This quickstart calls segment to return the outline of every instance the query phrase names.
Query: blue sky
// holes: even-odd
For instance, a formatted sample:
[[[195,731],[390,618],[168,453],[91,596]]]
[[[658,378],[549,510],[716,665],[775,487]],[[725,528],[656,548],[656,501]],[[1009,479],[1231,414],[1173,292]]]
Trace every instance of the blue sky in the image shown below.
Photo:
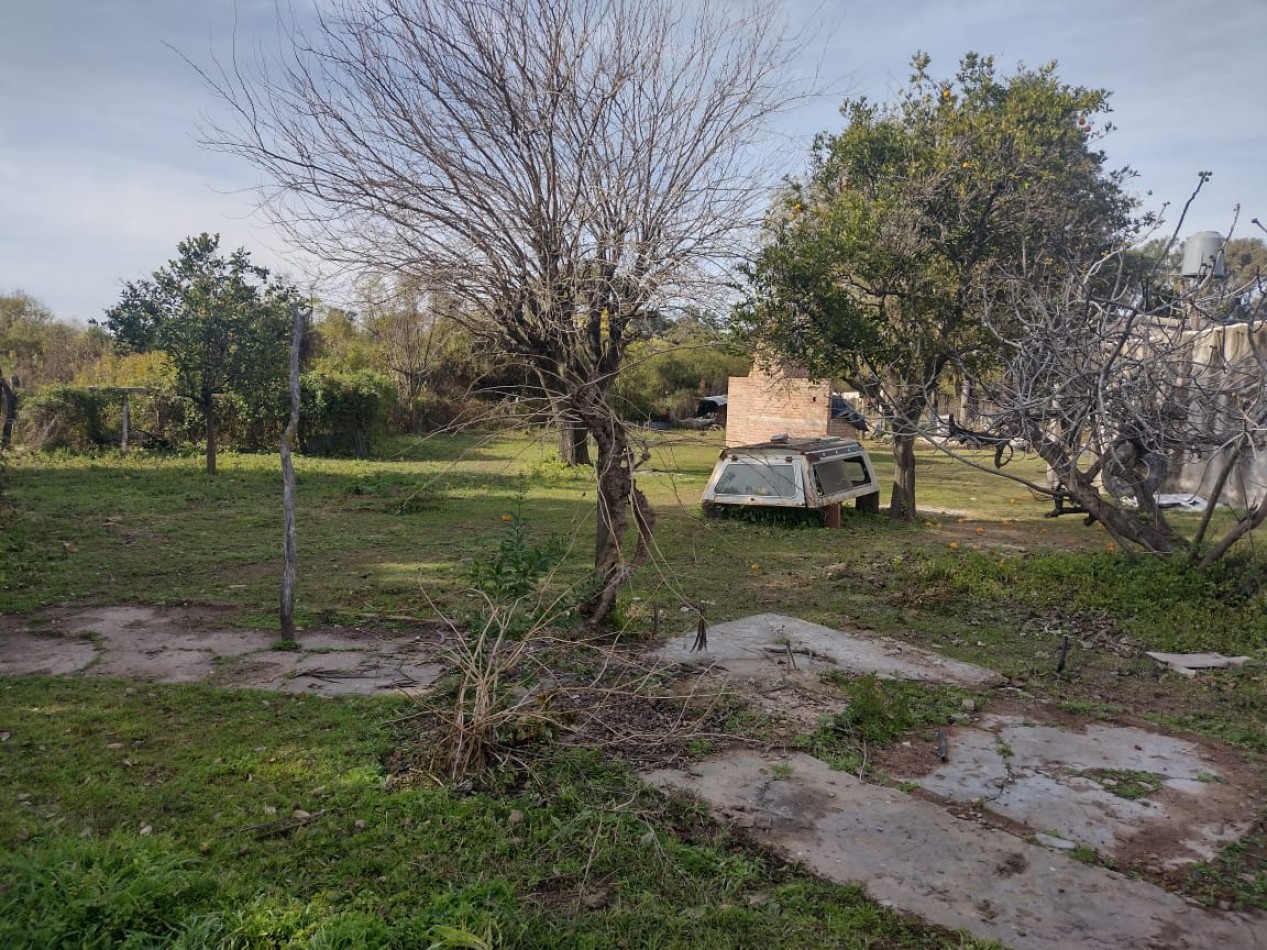
[[[196,125],[215,105],[192,69],[169,46],[202,63],[227,54],[235,35],[239,46],[275,42],[274,0],[0,0],[0,291],[22,289],[45,301],[60,318],[87,320],[115,302],[123,281],[146,275],[173,256],[178,240],[201,231],[219,231],[227,247],[245,246],[259,262],[302,279],[305,264],[254,212],[255,170],[240,159],[199,148]],[[1155,209],[1165,200],[1182,207],[1202,168],[1215,174],[1180,233],[1230,228],[1234,206],[1242,205],[1238,235],[1258,234],[1249,219],[1267,219],[1267,88],[1260,49],[1267,32],[1267,0],[1230,0],[1205,6],[1186,0],[899,0],[841,3],[788,0],[784,8],[793,25],[812,22],[804,68],[819,66],[828,94],[788,115],[781,126],[794,145],[786,150],[789,171],[800,170],[813,133],[840,127],[838,107],[845,94],[885,99],[906,80],[911,53],[921,49],[933,55],[933,73],[951,74],[964,51],[993,54],[1004,72],[1057,59],[1064,82],[1111,89],[1116,131],[1101,143],[1114,165],[1130,164],[1141,174],[1131,185]],[[310,0],[290,0],[298,10]]]

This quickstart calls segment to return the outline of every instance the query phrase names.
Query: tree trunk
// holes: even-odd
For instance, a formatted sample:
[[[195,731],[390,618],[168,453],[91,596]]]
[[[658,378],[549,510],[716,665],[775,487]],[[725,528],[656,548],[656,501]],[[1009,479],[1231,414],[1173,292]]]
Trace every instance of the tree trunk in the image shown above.
[[[559,440],[559,455],[561,460],[571,466],[583,465],[588,466],[593,464],[589,452],[588,433],[584,425],[560,416],[557,421]]]
[[[894,473],[889,512],[891,520],[914,521],[916,518],[916,501],[915,486],[916,478],[914,445],[916,440],[913,435],[895,433],[893,440]]]
[[[594,593],[581,607],[582,613],[595,628],[605,625],[614,607],[619,590],[650,552],[649,541],[654,518],[645,497],[635,486],[627,437],[623,425],[603,407],[585,420],[597,446],[597,493],[594,574],[596,583]],[[625,557],[624,540],[631,511],[637,532],[636,546],[632,557]]]
[[[1153,554],[1166,556],[1188,546],[1186,540],[1177,534],[1169,522],[1163,519],[1149,520],[1143,512],[1123,510],[1111,501],[1106,501],[1094,483],[1094,472],[1080,472],[1066,447],[1054,442],[1046,441],[1035,445],[1039,456],[1051,467],[1065,492],[1092,517],[1100,522],[1118,542],[1134,544]]]
[[[561,460],[569,466],[592,465],[588,443],[589,433],[586,420],[580,417],[564,396],[552,395],[549,397],[551,417],[558,436],[558,453]],[[548,393],[550,387],[545,386]]]
[[[894,473],[889,512],[891,520],[914,522],[917,516],[916,501],[916,478],[915,441],[918,436],[919,420],[927,404],[927,396],[922,389],[904,392],[894,384],[893,391],[898,394],[893,403],[893,443]],[[934,378],[935,373],[925,373],[925,378]]]
[[[204,396],[202,403],[202,410],[204,415],[206,444],[206,473],[212,476],[216,475],[216,428],[214,414],[214,404],[211,396]]]
[[[122,427],[120,445],[120,453],[126,455],[129,448],[130,426],[130,399],[128,391],[125,390],[122,394],[122,404],[121,408],[122,420]]]

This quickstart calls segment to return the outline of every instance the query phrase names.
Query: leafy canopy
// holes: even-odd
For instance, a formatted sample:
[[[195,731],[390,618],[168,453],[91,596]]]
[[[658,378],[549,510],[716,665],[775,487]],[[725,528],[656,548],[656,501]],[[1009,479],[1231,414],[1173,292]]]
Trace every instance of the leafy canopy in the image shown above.
[[[241,248],[224,257],[219,251],[219,235],[202,234],[179,243],[178,257],[153,274],[152,279],[126,283],[120,302],[106,312],[104,323],[122,350],[137,352],[165,351],[175,373],[178,393],[206,408],[214,395],[234,391],[247,394],[279,379],[284,367],[289,305],[296,295],[292,287],[269,280],[268,270],[250,263],[249,253]]]
[[[205,422],[207,473],[216,472],[216,413],[214,396],[233,393],[247,414],[270,414],[260,410],[276,400],[286,381],[290,306],[297,294],[289,285],[270,281],[267,269],[251,264],[248,253],[240,248],[224,258],[219,251],[219,235],[202,234],[178,244],[179,256],[147,280],[126,283],[120,302],[106,313],[104,323],[121,349],[141,352],[164,351],[174,376],[176,394],[195,403]]]
[[[991,337],[980,321],[987,301],[1015,270],[1012,263],[1025,259],[1041,282],[1041,265],[1101,244],[1128,225],[1132,203],[1120,187],[1129,171],[1105,172],[1105,153],[1092,149],[1098,118],[1108,111],[1107,92],[1065,85],[1057,79],[1054,64],[1000,78],[991,58],[968,53],[952,81],[932,77],[927,55],[919,54],[908,85],[889,106],[860,99],[844,103],[845,130],[816,138],[808,178],[788,183],[769,216],[767,242],[750,273],[754,294],[748,317],[769,344],[821,376],[841,376],[901,413],[912,396],[928,392],[947,365],[991,360]]]
[[[1059,83],[1052,65],[999,78],[991,58],[968,54],[951,81],[933,78],[926,54],[914,58],[914,73],[894,104],[878,105],[863,99],[844,104],[845,130],[817,137],[807,178],[787,184],[768,217],[768,239],[749,272],[752,294],[744,316],[767,352],[802,366],[818,378],[843,378],[889,415],[894,433],[895,477],[890,512],[893,517],[915,517],[914,443],[922,416],[949,369],[983,371],[1001,362],[998,342],[1008,329],[985,319],[1021,278],[1038,295],[1059,278],[1058,261],[1082,257],[1088,248],[1106,246],[1113,235],[1129,226],[1133,204],[1120,187],[1127,171],[1105,173],[1103,153],[1092,149],[1096,117],[1107,111],[1107,93]]]

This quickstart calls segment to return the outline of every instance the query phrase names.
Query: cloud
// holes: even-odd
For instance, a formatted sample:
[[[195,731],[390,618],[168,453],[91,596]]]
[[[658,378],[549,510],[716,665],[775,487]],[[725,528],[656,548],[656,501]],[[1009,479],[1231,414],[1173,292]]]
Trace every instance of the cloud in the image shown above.
[[[300,274],[302,261],[252,212],[255,171],[244,162],[200,149],[194,139],[200,113],[216,104],[196,74],[166,43],[203,64],[230,55],[233,43],[246,54],[277,41],[276,0],[237,0],[229,5],[199,0],[41,0],[10,11],[0,40],[0,289],[24,287],[64,316],[93,317],[117,298],[120,282],[149,272],[170,259],[180,238],[205,230],[221,232],[226,246],[246,245],[260,263]],[[838,107],[845,94],[887,99],[906,80],[910,56],[920,48],[933,55],[935,70],[951,73],[965,51],[995,54],[1002,71],[1057,59],[1065,82],[1111,89],[1118,130],[1102,142],[1114,165],[1130,164],[1142,173],[1135,186],[1180,206],[1202,169],[1216,173],[1185,232],[1202,229],[1226,230],[1234,204],[1267,219],[1267,190],[1258,167],[1267,150],[1257,47],[1267,32],[1267,4],[1260,0],[1227,0],[1209,12],[1185,0],[956,0],[896,0],[888,5],[853,1],[838,15],[815,0],[787,0],[784,8],[792,26],[813,22],[801,69],[822,76],[831,94],[787,116],[782,126],[790,172],[804,165],[813,134],[841,127]],[[309,2],[280,0],[281,15],[312,19]]]

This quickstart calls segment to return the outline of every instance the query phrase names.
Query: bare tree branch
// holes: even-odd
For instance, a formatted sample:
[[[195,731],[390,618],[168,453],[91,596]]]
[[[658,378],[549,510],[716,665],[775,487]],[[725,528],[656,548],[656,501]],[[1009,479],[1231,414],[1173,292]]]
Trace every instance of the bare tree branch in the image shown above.
[[[714,288],[758,219],[768,180],[760,145],[770,119],[798,95],[785,78],[797,47],[779,28],[778,5],[771,1],[677,5],[667,0],[337,0],[323,9],[313,36],[288,26],[288,47],[272,58],[220,63],[201,74],[236,117],[236,123],[204,129],[206,145],[243,156],[265,173],[267,204],[283,231],[306,250],[336,264],[404,275],[457,297],[471,329],[494,351],[527,363],[557,412],[583,423],[598,445],[597,592],[590,610],[601,621],[614,600],[609,594],[630,573],[644,551],[650,520],[636,499],[626,434],[606,400],[634,325],[659,302],[700,296]],[[638,530],[630,556],[624,539],[632,511]]]

